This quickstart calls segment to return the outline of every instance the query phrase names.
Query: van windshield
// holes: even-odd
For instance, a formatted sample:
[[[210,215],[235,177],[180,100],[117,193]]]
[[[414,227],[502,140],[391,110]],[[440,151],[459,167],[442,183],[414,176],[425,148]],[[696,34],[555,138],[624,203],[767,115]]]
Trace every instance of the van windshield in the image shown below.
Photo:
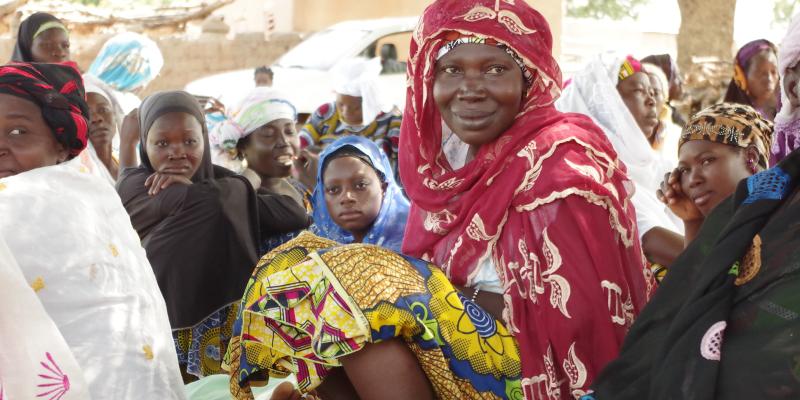
[[[366,30],[348,29],[328,29],[317,33],[302,42],[282,56],[275,64],[280,67],[324,70],[328,70],[348,54],[353,53],[353,46],[358,45],[371,32]]]

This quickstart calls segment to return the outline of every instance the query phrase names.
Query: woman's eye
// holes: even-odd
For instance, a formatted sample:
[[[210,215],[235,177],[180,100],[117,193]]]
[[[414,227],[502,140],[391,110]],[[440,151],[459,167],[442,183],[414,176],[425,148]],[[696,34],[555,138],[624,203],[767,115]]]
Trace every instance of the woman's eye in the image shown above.
[[[189,139],[184,142],[188,145],[193,145],[197,143],[197,140],[195,139]]]
[[[455,67],[451,66],[449,66],[444,68],[443,67],[442,71],[448,74],[455,74],[459,73],[459,69]]]
[[[715,161],[715,158],[707,158],[702,161],[702,165],[708,165]]]
[[[325,192],[331,195],[335,195],[339,192],[339,188],[337,187],[327,187],[329,188],[325,188]]]
[[[167,146],[167,142],[162,140],[163,141],[158,141],[157,140],[156,145],[160,147],[165,147]]]
[[[487,73],[492,74],[499,74],[504,72],[508,69],[504,66],[500,65],[494,65],[496,66],[491,66],[487,71]]]
[[[18,129],[12,129],[9,133],[9,135],[22,135],[26,133],[26,131],[22,129],[16,128]]]

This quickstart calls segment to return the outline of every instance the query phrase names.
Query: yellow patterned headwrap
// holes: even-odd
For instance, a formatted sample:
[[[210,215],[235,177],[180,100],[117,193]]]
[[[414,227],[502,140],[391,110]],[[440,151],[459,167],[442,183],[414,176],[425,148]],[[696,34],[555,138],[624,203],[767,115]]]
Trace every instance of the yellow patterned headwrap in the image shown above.
[[[758,152],[759,157],[758,164],[763,168],[767,168],[773,128],[773,123],[765,119],[754,109],[750,106],[732,103],[720,103],[709,107],[693,115],[691,119],[687,124],[682,133],[678,148],[688,141],[695,140],[704,140],[726,144],[743,148],[754,146]]]

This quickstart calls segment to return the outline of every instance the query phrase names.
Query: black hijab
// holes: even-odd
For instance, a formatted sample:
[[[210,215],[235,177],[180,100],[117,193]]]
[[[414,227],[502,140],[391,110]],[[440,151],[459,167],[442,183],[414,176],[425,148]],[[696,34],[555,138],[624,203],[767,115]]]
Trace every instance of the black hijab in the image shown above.
[[[269,234],[272,230],[285,231],[301,229],[309,223],[304,210],[289,197],[256,194],[250,183],[244,178],[211,163],[208,135],[202,111],[195,97],[185,92],[174,91],[157,93],[145,99],[139,111],[141,132],[140,154],[142,165],[122,172],[117,189],[135,228],[139,234],[165,299],[172,328],[179,329],[195,326],[211,314],[240,299],[248,279],[260,255],[257,250],[261,234]],[[199,169],[192,178],[193,185],[174,184],[154,196],[150,196],[143,182],[154,172],[147,153],[147,136],[152,125],[159,117],[170,112],[183,112],[194,116],[201,124],[205,151]]]
[[[11,61],[22,62],[34,62],[31,49],[37,32],[41,26],[49,22],[56,22],[63,25],[62,21],[50,14],[42,12],[38,12],[31,15],[20,24],[18,32],[17,39],[12,56]]]
[[[591,386],[596,392],[585,398],[598,400],[669,399],[800,399],[800,209],[800,151],[795,151],[775,167],[742,181],[733,196],[719,205],[705,221],[698,236],[675,262],[653,298],[636,320],[625,340],[620,356],[606,367]]]

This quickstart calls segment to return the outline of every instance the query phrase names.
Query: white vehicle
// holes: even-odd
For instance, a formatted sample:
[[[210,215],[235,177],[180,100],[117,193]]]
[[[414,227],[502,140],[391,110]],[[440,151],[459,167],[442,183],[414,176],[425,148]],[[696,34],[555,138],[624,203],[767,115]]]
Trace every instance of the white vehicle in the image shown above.
[[[279,58],[271,67],[274,74],[273,88],[287,97],[295,106],[300,114],[310,114],[321,105],[335,99],[332,86],[331,68],[342,60],[358,56],[370,58],[377,57],[383,44],[393,44],[397,50],[398,62],[405,62],[408,56],[411,34],[417,22],[418,17],[403,17],[366,20],[356,20],[341,22],[310,36]],[[185,89],[190,94],[216,97],[229,109],[235,108],[246,94],[254,88],[254,70],[257,66],[251,68],[216,74],[190,82]],[[380,74],[377,85],[383,104],[392,104],[401,109],[405,106],[406,82],[406,72]]]

